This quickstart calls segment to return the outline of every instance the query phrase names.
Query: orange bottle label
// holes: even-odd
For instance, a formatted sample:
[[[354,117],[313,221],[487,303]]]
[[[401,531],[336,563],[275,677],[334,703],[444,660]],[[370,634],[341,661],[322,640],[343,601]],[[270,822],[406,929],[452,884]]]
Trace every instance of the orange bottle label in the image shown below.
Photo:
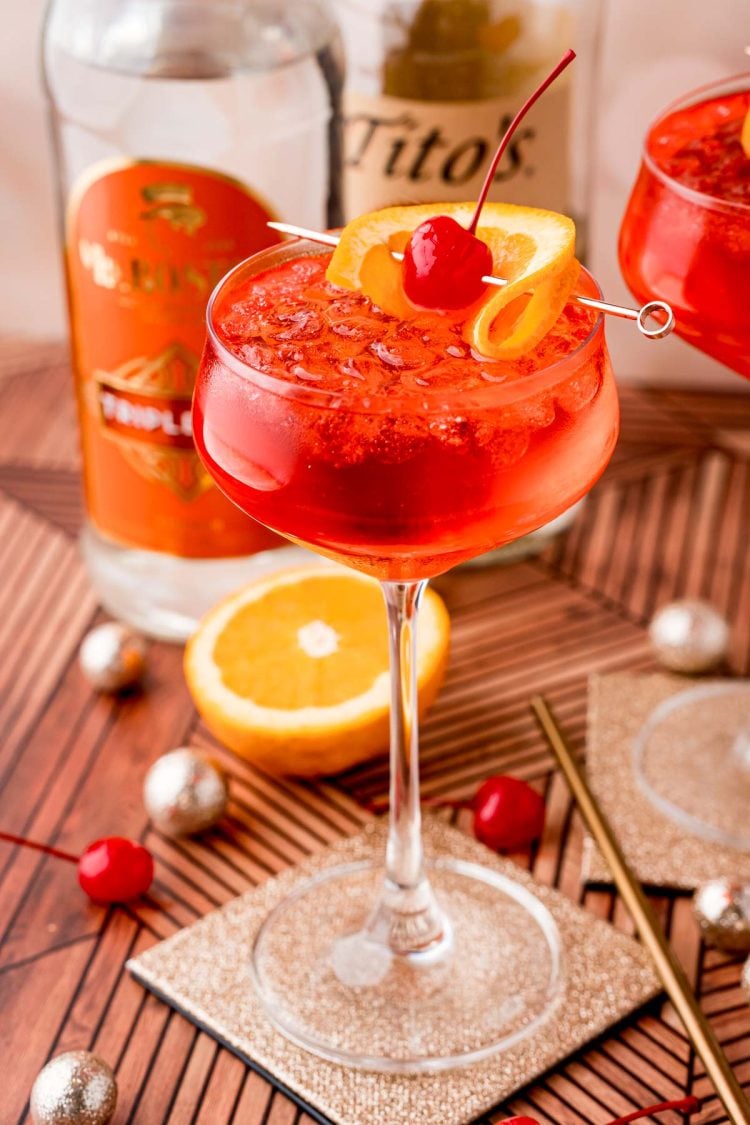
[[[98,531],[123,545],[189,557],[224,557],[247,554],[281,544],[276,536],[240,512],[215,488],[194,450],[191,432],[191,396],[205,336],[205,306],[215,285],[235,263],[279,239],[265,224],[274,215],[238,181],[202,168],[181,164],[120,160],[94,165],[74,187],[66,219],[66,259],[71,328],[78,400],[87,510]]]

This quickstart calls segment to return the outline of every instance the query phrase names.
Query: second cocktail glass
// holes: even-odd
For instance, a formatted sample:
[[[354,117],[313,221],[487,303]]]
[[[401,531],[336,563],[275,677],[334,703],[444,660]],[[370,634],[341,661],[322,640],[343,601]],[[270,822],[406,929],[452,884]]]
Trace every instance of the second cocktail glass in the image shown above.
[[[676,317],[677,331],[686,341],[750,379],[750,172],[750,160],[743,151],[740,139],[744,119],[750,108],[750,73],[697,89],[670,105],[647,130],[639,173],[623,218],[619,243],[620,265],[630,289],[642,302],[657,298],[670,302]]]
[[[556,926],[546,907],[525,887],[491,869],[446,855],[425,861],[421,836],[415,659],[418,608],[427,580],[455,564],[523,535],[558,515],[588,491],[609,461],[617,436],[619,410],[600,317],[572,305],[534,352],[513,363],[493,363],[471,354],[450,319],[430,312],[403,323],[383,315],[359,294],[338,290],[324,280],[328,253],[298,241],[257,255],[225,277],[209,306],[209,336],[195,392],[194,427],[199,453],[218,484],[244,511],[273,529],[381,580],[387,609],[391,667],[391,756],[390,819],[384,858],[326,870],[273,909],[254,941],[253,978],[272,1022],[293,1041],[330,1060],[371,1069],[420,1072],[470,1063],[517,1043],[547,1019],[560,995],[560,947]],[[580,289],[599,296],[594,280],[582,274]]]
[[[691,344],[750,379],[750,160],[742,146],[743,124],[750,108],[750,72],[691,91],[665,109],[647,130],[640,169],[622,223],[619,244],[620,264],[629,287],[640,300],[665,299],[674,309],[678,334]],[[633,744],[633,770],[639,787],[658,811],[686,830],[711,842],[747,851],[750,845],[746,811],[750,790],[750,696],[743,684],[733,688],[713,685],[689,689],[656,707]],[[723,723],[715,722],[719,706]]]

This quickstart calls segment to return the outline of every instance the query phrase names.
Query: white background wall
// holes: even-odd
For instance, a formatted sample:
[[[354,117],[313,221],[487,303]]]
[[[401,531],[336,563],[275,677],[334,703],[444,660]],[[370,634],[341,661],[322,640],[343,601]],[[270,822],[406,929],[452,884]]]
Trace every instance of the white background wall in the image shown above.
[[[744,49],[750,42],[750,0],[655,0],[603,0],[604,28],[594,165],[595,205],[592,220],[592,268],[611,301],[630,301],[618,271],[615,252],[619,222],[637,167],[640,145],[647,123],[664,104],[696,85],[750,68]],[[21,333],[49,338],[62,335],[65,325],[49,148],[39,70],[39,38],[45,0],[5,0],[4,31],[0,46],[0,333]],[[612,322],[609,337],[619,376],[654,382],[701,383],[737,391],[744,383],[676,338],[659,344],[643,342],[631,326]]]
[[[40,36],[45,0],[2,0],[3,33],[0,37],[0,333],[21,333],[44,337],[60,336],[64,330],[64,309],[49,147],[40,74]]]

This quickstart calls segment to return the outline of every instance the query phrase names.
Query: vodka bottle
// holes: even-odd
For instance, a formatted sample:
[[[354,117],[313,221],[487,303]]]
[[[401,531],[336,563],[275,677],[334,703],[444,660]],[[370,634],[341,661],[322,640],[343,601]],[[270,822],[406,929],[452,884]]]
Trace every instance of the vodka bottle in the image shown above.
[[[345,100],[345,208],[348,218],[371,209],[396,204],[472,200],[478,195],[491,156],[519,106],[569,46],[578,50],[578,61],[545,93],[516,133],[497,172],[489,199],[548,208],[571,214],[577,221],[579,258],[584,250],[593,80],[596,72],[597,0],[333,0],[348,58]]]
[[[327,6],[318,0],[52,0],[44,32],[44,62],[57,166],[87,515],[82,544],[92,579],[107,610],[153,635],[182,640],[208,607],[255,572],[280,564],[282,541],[235,509],[212,485],[193,448],[190,425],[191,392],[205,332],[205,308],[214,285],[232,265],[279,238],[265,226],[268,218],[283,218],[319,229],[340,224],[339,101],[343,76],[337,32]]]

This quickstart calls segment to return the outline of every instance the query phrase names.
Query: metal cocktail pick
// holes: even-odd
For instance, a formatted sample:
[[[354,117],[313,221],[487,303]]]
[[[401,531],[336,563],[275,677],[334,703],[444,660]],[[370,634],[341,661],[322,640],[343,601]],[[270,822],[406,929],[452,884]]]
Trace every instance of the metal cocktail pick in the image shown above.
[[[665,302],[656,300],[648,302],[638,309],[633,309],[577,294],[571,296],[570,301],[619,318],[635,321],[640,332],[648,339],[658,339],[670,335],[675,325],[675,318],[671,306]],[[299,237],[325,245],[336,246],[339,241],[339,235],[319,232],[291,224],[269,221],[266,226],[279,232]],[[484,275],[481,280],[487,284],[497,287],[502,287],[508,284],[507,280],[490,275]],[[403,252],[391,251],[393,258],[398,261],[402,261],[404,257]],[[652,317],[656,323],[650,328],[648,322]]]

